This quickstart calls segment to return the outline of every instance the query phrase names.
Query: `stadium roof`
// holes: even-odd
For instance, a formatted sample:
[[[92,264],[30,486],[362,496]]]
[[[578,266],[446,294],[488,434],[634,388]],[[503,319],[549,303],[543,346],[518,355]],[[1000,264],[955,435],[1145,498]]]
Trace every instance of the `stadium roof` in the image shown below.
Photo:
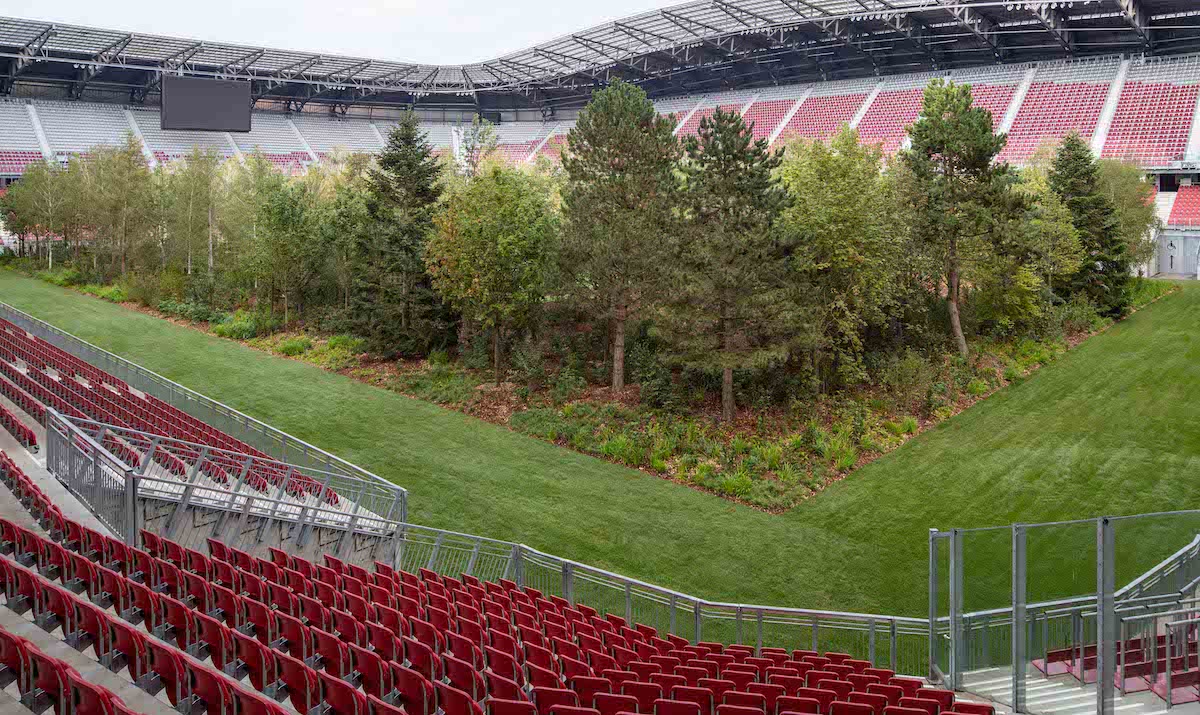
[[[1170,54],[1200,49],[1200,8],[1194,0],[697,0],[591,27],[488,61],[464,65],[428,65],[193,40],[13,18],[0,18],[0,93],[21,81],[66,82],[76,95],[90,83],[127,88],[136,102],[155,92],[162,72],[251,80],[255,98],[340,104],[480,101],[481,96],[514,95],[528,105],[568,102],[585,97],[592,89],[619,77],[641,84],[654,95],[940,69],[984,64],[1123,53]]]

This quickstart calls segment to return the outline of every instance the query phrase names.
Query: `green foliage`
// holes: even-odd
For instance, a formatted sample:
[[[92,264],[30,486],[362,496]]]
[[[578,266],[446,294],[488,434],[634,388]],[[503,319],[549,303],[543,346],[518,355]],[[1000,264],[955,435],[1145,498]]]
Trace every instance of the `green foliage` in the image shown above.
[[[276,351],[283,355],[292,356],[297,356],[306,352],[312,348],[313,344],[310,338],[303,336],[297,336],[284,339],[276,346]]]
[[[115,284],[111,285],[87,284],[78,287],[81,292],[115,303],[122,303],[128,301],[128,296],[123,286]]]
[[[1131,260],[1130,246],[1120,232],[1121,227],[1113,204],[1101,189],[1098,165],[1086,141],[1075,132],[1067,135],[1059,147],[1050,176],[1050,185],[1069,209],[1087,259],[1083,261],[1076,272],[1059,282],[1059,290],[1071,295],[1083,293],[1102,315],[1114,318],[1122,315],[1130,305],[1129,289]]]
[[[227,315],[205,304],[164,299],[156,307],[161,313],[193,322],[205,322],[220,323],[228,319]]]
[[[698,136],[687,138],[684,171],[684,191],[687,225],[681,234],[677,261],[663,269],[672,271],[676,289],[659,319],[666,337],[679,361],[694,368],[722,371],[722,418],[729,422],[734,416],[733,372],[735,368],[762,368],[787,358],[787,326],[791,317],[786,253],[774,226],[790,200],[774,172],[780,165],[782,152],[768,152],[766,140],[756,140],[738,113],[718,110],[701,121]]]
[[[566,362],[560,369],[555,377],[552,389],[552,399],[558,405],[579,397],[587,387],[587,383],[570,362]]]
[[[261,312],[257,313],[241,310],[237,310],[222,321],[212,326],[213,332],[219,336],[237,340],[246,340],[267,335],[279,328],[279,320]]]
[[[624,386],[624,322],[643,313],[664,289],[663,268],[670,256],[663,238],[674,234],[677,223],[679,143],[674,135],[675,120],[659,115],[642,88],[619,80],[594,93],[569,134],[562,162],[567,179],[563,194],[564,225],[561,258],[561,291],[598,321],[612,321],[614,335],[623,336],[613,342],[613,367],[610,382],[615,390]]]
[[[541,304],[556,257],[558,221],[543,184],[520,170],[492,164],[464,187],[450,195],[435,220],[437,230],[429,240],[425,253],[426,265],[437,291],[460,311],[493,331],[494,351],[499,358],[501,334],[505,329],[522,328],[531,322],[534,312]],[[496,381],[500,382],[501,366],[499,359],[494,359]]]
[[[1009,165],[994,161],[1006,143],[1006,136],[993,134],[993,118],[988,110],[974,107],[970,87],[935,79],[926,87],[922,115],[910,128],[911,148],[901,154],[899,172],[900,198],[908,210],[908,221],[916,245],[928,258],[937,281],[944,281],[950,328],[961,356],[968,352],[959,309],[964,273],[975,258],[993,253],[1020,230],[1026,207],[1024,196],[1012,190],[1013,179]]]
[[[1132,307],[1142,307],[1175,290],[1176,286],[1166,281],[1143,278],[1136,278],[1131,281],[1130,294],[1130,302]]]
[[[344,350],[349,353],[354,354],[359,354],[365,351],[366,347],[366,341],[362,338],[357,337],[350,335],[334,335],[329,338],[327,344],[330,349],[339,350]],[[443,351],[442,355],[443,359],[442,362],[448,362],[446,355]],[[431,353],[430,362],[434,362],[434,357]]]

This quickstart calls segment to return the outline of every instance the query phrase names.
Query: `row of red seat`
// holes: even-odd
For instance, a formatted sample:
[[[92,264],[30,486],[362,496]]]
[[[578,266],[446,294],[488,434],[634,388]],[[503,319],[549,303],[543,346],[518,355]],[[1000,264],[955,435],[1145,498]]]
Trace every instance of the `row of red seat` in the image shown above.
[[[88,681],[66,662],[44,653],[30,641],[0,628],[0,688],[16,683],[23,702],[34,712],[39,712],[49,705],[54,705],[56,715],[139,715],[126,706],[123,700],[109,690]]]
[[[257,692],[249,690],[223,670],[225,666],[250,677],[250,684],[259,685],[242,660],[221,664],[206,648],[193,648],[190,653],[176,646],[177,634],[188,631],[188,625],[179,630],[159,607],[176,600],[88,559],[83,553],[65,549],[66,534],[87,532],[86,528],[67,519],[68,530],[59,534],[62,544],[0,519],[0,554],[0,578],[9,608],[20,613],[31,612],[36,622],[48,632],[60,631],[62,638],[83,650],[90,647],[95,657],[116,673],[126,672],[133,683],[152,694],[165,691],[173,707],[232,715],[287,715],[287,711],[256,687]],[[296,686],[292,702],[305,713],[318,705],[333,715],[401,715],[402,709],[361,696],[349,682],[325,673],[317,673],[295,660]],[[65,710],[62,690],[48,693],[56,707],[56,715],[116,715],[103,709]],[[31,488],[29,479],[6,460],[0,477],[27,493]],[[119,598],[97,586],[116,584],[114,592],[140,593],[146,598],[134,598],[143,605],[122,608]],[[48,500],[30,502],[31,513],[41,521],[50,506]],[[93,532],[72,545],[85,549],[88,543],[104,542],[107,538]],[[218,644],[234,637],[257,643],[253,638],[227,631],[211,640]],[[220,623],[209,616],[183,608],[198,622]],[[105,608],[113,605],[121,615],[110,614]],[[282,687],[276,695],[287,697],[289,691]],[[211,657],[212,666],[201,661]]]
[[[14,436],[18,443],[36,453],[38,447],[36,435],[32,429],[26,425],[12,412],[4,406],[0,404],[0,426]]]

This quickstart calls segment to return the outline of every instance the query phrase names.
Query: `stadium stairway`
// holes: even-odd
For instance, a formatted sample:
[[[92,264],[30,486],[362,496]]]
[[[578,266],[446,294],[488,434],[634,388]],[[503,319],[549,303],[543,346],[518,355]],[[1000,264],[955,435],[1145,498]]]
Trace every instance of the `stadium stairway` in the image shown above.
[[[1032,670],[1026,682],[1027,712],[1043,715],[1085,715],[1096,711],[1096,688],[1094,684],[1083,685],[1068,674],[1046,678]],[[965,674],[965,694],[989,701],[1008,700],[1012,685],[1012,674],[1008,668],[990,668]],[[1115,695],[1114,712],[1120,715],[1148,715],[1168,712],[1164,702],[1152,693],[1143,692],[1135,694]],[[1200,715],[1200,702],[1172,706],[1170,712],[1176,715]],[[997,713],[1011,713],[1012,709],[995,701]]]

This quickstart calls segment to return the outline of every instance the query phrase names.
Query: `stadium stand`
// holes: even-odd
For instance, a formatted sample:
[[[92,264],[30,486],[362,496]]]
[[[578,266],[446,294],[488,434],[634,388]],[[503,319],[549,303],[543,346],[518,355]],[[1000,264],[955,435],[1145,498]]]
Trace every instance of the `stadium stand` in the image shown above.
[[[1200,227],[1200,185],[1184,185],[1179,187],[1168,221],[1168,226],[1178,228],[1191,228]]]
[[[251,132],[246,133],[229,133],[242,153],[248,154],[256,151],[286,174],[299,174],[311,161],[311,157],[285,116],[259,113],[253,117]]]
[[[757,138],[829,138],[841,125],[861,116],[856,126],[865,142],[879,143],[889,155],[904,146],[906,127],[920,115],[921,90],[934,75],[970,84],[977,104],[991,111],[998,130],[1008,115],[1012,115],[1008,146],[1000,158],[1022,164],[1041,144],[1057,140],[1074,128],[1089,139],[1095,132],[1120,64],[1119,58],[975,68],[933,73],[791,85],[659,99],[654,104],[660,115],[676,115],[678,136],[694,134],[702,119],[718,107],[742,112]],[[148,151],[159,161],[168,162],[186,155],[194,146],[217,151],[223,158],[258,150],[283,171],[295,174],[313,160],[338,152],[377,152],[393,123],[306,113],[290,115],[256,112],[250,134],[161,131],[155,108],[129,109]],[[1132,159],[1150,168],[1185,159],[1200,91],[1200,55],[1166,58],[1133,59],[1104,137],[1103,156]],[[130,130],[126,109],[117,105],[36,99],[35,106],[51,151],[61,160],[100,144],[119,144]],[[0,175],[19,175],[27,164],[40,160],[43,153],[24,101],[2,100],[0,108]],[[498,124],[499,152],[510,162],[525,162],[536,155],[557,158],[572,119],[555,122],[517,121]],[[427,122],[422,125],[439,155],[455,151],[453,124]],[[1026,94],[1018,96],[1025,77],[1032,67],[1035,74]]]
[[[957,702],[954,694],[838,653],[690,642],[643,625],[507,581],[482,581],[465,574],[455,578],[423,569],[416,575],[376,562],[373,573],[326,555],[322,565],[273,548],[264,560],[210,539],[208,555],[142,530],[140,549],[87,528],[68,518],[7,455],[0,454],[0,477],[42,528],[36,530],[0,519],[0,572],[7,607],[83,650],[152,694],[162,692],[180,712],[280,714],[285,700],[300,714],[319,709],[334,715],[505,715],[613,715],[624,712],[664,715],[774,715],[785,712],[823,712],[832,715],[907,715],[906,706],[930,713],[993,714],[991,706]],[[69,672],[47,662],[36,680],[37,695],[56,705],[85,701],[71,690]],[[32,651],[10,637],[0,636],[0,654],[23,674],[21,655]],[[121,713],[112,697],[99,690],[82,694],[89,701],[114,703],[113,711],[97,706],[96,713]]]
[[[206,151],[212,151],[224,158],[234,155],[234,146],[229,134],[221,132],[179,131],[165,131],[160,128],[160,117],[157,110],[131,110],[131,114],[147,146],[151,148],[156,161],[163,164],[185,157],[196,148]]]
[[[717,108],[727,112],[736,112],[740,114],[750,100],[755,97],[756,91],[733,91],[707,95],[699,109],[684,121],[677,129],[677,135],[683,137],[694,135],[698,132],[700,124],[703,119],[712,115]]]
[[[293,116],[293,121],[297,128],[313,150],[322,158],[336,152],[378,152],[382,147],[381,135],[368,121],[359,119],[348,119],[338,120],[322,117],[300,114]]]
[[[1155,165],[1184,159],[1200,92],[1200,57],[1191,56],[1183,58],[1144,58],[1136,60],[1131,64],[1103,150],[1102,156],[1132,160],[1144,165]]]
[[[0,100],[0,126],[3,130],[0,134],[0,174],[20,174],[28,164],[43,160],[42,151],[36,133],[24,102]]]
[[[770,138],[796,103],[809,89],[809,85],[794,85],[790,86],[769,88],[760,93],[744,116],[745,121],[754,125],[753,134],[756,139]]]
[[[779,139],[784,140],[794,137],[825,140],[834,134],[841,125],[848,123],[854,118],[877,83],[876,79],[867,79],[831,83],[815,86],[779,134]]]
[[[98,145],[120,145],[132,131],[125,112],[119,105],[89,104],[66,102],[46,102],[35,105],[47,140],[51,149],[59,159],[85,154]]]
[[[23,408],[32,415],[37,408],[53,407],[68,416],[77,416],[173,438],[261,457],[267,456],[249,445],[207,425],[188,414],[152,396],[135,392],[125,383],[39,338],[34,338],[7,321],[0,319],[0,394],[19,406],[33,400],[36,405]],[[270,463],[260,461],[245,477],[245,483],[262,492],[282,484],[288,494],[300,499],[317,499],[334,506],[339,504],[338,495],[310,477],[294,471],[286,472]],[[218,484],[229,483],[241,470],[241,465],[214,456],[203,459],[202,474]],[[157,450],[152,459],[156,471],[182,478],[189,471],[179,458],[170,452]],[[141,467],[138,453],[111,435],[104,445],[123,458]]]
[[[861,142],[869,144],[879,144],[886,155],[894,154],[901,146],[905,139],[907,126],[917,119],[921,111],[924,89],[933,75],[909,75],[903,77],[887,80],[881,90],[873,100],[857,126]]]
[[[1008,133],[1008,145],[1000,156],[1001,160],[1020,162],[1031,157],[1041,145],[1060,139],[1074,129],[1086,139],[1090,139],[1099,119],[1111,85],[1117,74],[1120,64],[1119,58],[1107,58],[1095,61],[1050,63],[1040,67]]]

